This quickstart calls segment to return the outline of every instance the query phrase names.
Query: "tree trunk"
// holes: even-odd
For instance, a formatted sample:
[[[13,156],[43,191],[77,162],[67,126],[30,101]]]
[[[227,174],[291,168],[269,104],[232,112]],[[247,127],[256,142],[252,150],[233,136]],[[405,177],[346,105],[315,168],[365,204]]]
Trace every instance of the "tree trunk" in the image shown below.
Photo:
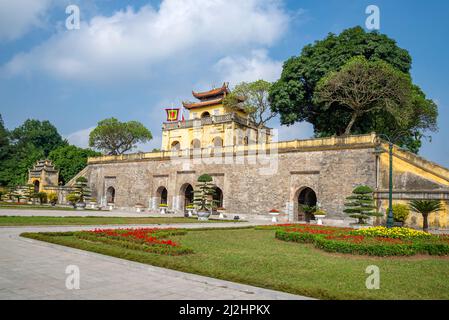
[[[423,214],[423,230],[424,232],[428,232],[428,214]]]
[[[358,113],[356,112],[355,111],[352,115],[351,119],[349,123],[346,128],[345,133],[345,135],[349,135],[354,124],[358,116]]]

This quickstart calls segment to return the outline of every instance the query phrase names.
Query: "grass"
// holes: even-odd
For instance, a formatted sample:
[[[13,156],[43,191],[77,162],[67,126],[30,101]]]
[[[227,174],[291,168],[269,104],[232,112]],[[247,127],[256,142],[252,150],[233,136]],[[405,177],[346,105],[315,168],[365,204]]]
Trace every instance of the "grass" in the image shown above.
[[[72,207],[63,207],[47,205],[31,204],[19,204],[13,203],[1,202],[0,205],[0,210],[3,209],[10,209],[31,210],[47,210],[62,211],[60,210],[67,211],[78,211],[78,210]],[[98,211],[100,210],[88,209],[87,208],[84,210],[91,211]]]
[[[206,223],[229,222],[236,222],[233,220],[221,220],[211,219],[207,221],[200,221],[196,218],[174,217],[104,217],[88,216],[84,217],[70,216],[64,217],[42,216],[0,216],[0,226],[32,226],[65,225],[75,225],[79,226],[84,225],[128,225],[151,224],[166,224],[189,223]]]
[[[84,241],[58,233],[53,235],[46,233],[22,234],[27,237],[153,265],[271,289],[323,299],[449,299],[449,259],[440,257],[420,256],[405,258],[378,258],[326,253],[316,249],[311,245],[280,241],[274,238],[275,230],[256,230],[252,228],[214,230],[212,229],[191,230],[185,235],[170,238],[192,249],[195,253],[181,256],[168,256],[121,248],[116,246]],[[364,272],[369,265],[377,265],[380,269],[380,290],[367,290],[364,283],[369,275]]]

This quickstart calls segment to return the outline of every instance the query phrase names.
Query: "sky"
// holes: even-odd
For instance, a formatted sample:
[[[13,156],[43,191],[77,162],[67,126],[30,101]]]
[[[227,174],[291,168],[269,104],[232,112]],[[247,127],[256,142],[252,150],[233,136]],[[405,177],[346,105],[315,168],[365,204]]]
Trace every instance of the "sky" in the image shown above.
[[[192,100],[191,91],[206,91],[227,81],[232,86],[242,81],[253,81],[259,79],[274,81],[280,77],[283,62],[290,57],[299,55],[305,45],[324,38],[329,32],[338,33],[347,28],[359,25],[365,28],[367,6],[376,5],[380,11],[380,32],[396,40],[399,46],[409,51],[413,59],[412,78],[439,107],[439,131],[424,143],[419,155],[449,168],[449,39],[449,0],[418,0],[303,0],[164,0],[160,1],[82,0],[0,0],[0,112],[7,128],[13,129],[29,118],[51,121],[69,142],[87,148],[88,134],[100,120],[113,116],[122,121],[138,120],[152,131],[153,141],[139,147],[138,151],[148,151],[161,146],[161,124],[165,119],[165,107],[180,107],[182,101]],[[279,128],[279,140],[304,139],[314,134],[310,124],[298,123],[289,127],[280,125],[279,118],[270,121],[271,127]],[[71,16],[66,11],[68,5],[76,5],[80,12],[80,29],[67,29],[66,20]]]

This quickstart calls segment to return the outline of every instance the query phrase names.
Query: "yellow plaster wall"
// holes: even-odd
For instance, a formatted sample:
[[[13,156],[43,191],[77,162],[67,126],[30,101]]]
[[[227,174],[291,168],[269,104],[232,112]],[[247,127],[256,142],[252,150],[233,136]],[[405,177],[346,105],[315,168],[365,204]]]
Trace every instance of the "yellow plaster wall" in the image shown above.
[[[449,204],[443,200],[442,203],[445,210],[429,215],[428,220],[430,227],[437,227],[445,229],[449,227]],[[408,218],[405,222],[406,226],[416,227],[420,228],[423,224],[423,220],[422,215],[411,210]],[[382,205],[381,210],[382,212],[387,213],[388,207],[388,201],[382,201]],[[394,200],[392,204],[400,204],[409,205],[409,201],[405,200]]]

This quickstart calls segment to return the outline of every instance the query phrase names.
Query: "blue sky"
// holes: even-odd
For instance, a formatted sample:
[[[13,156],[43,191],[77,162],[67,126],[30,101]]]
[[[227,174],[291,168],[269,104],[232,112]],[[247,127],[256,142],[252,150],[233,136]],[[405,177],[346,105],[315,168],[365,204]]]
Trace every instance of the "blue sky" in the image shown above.
[[[367,5],[377,5],[380,9],[381,31],[397,41],[400,46],[408,50],[413,58],[412,78],[439,106],[439,132],[432,135],[432,141],[426,141],[421,151],[421,156],[449,167],[449,83],[448,79],[449,69],[449,2],[445,0],[413,1],[400,0],[390,1],[336,0],[308,1],[278,0],[165,0],[161,1],[65,0],[0,0],[0,112],[8,128],[14,128],[28,118],[48,119],[74,144],[86,146],[89,131],[99,120],[113,116],[123,120],[139,120],[153,132],[154,140],[150,143],[139,147],[143,152],[159,146],[161,123],[165,117],[164,108],[172,105],[179,106],[183,100],[191,100],[191,90],[204,90],[228,80],[233,85],[240,81],[251,81],[260,78],[273,81],[278,78],[284,61],[291,56],[298,55],[304,45],[323,38],[330,32],[337,33],[346,28],[358,25],[365,26]],[[309,138],[312,134],[311,126],[305,123],[282,128],[276,118],[270,125],[280,129],[280,139]],[[65,29],[66,7],[70,4],[79,5],[81,15],[80,30]]]

